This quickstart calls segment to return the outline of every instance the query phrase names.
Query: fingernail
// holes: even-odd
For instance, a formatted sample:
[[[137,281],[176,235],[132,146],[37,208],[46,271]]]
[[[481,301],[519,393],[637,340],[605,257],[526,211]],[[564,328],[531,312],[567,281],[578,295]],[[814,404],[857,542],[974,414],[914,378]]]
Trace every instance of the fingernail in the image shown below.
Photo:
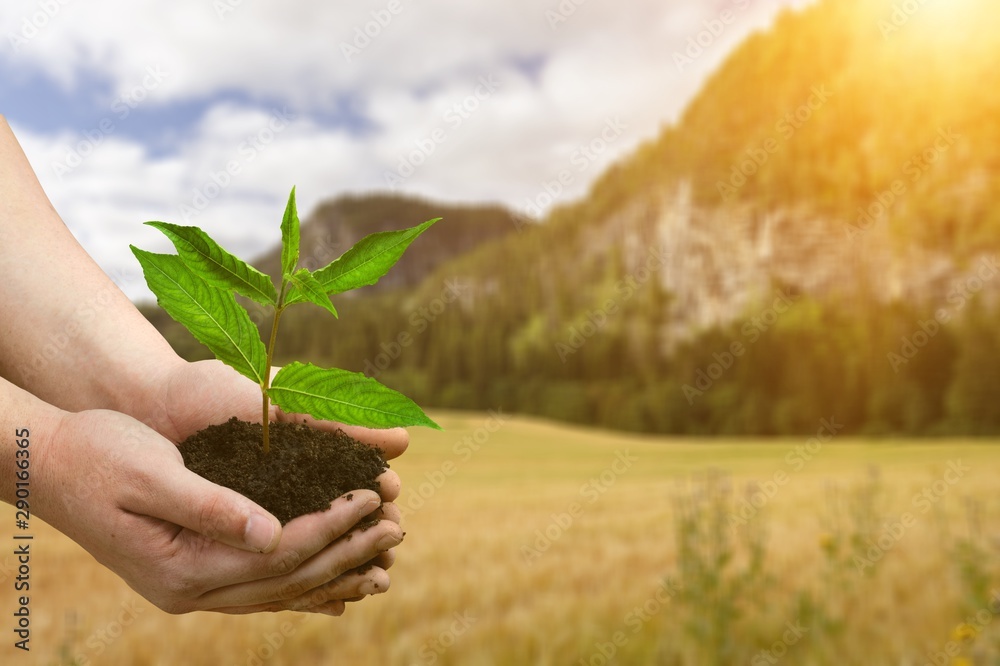
[[[255,550],[262,553],[268,551],[274,539],[276,530],[274,523],[268,517],[258,514],[252,514],[247,522],[245,533],[245,541],[246,545]]]
[[[381,552],[384,552],[398,545],[402,541],[399,537],[393,534],[388,534],[379,539],[376,545],[377,549]]]
[[[381,506],[381,499],[377,494],[373,494],[369,496],[368,495],[366,500],[358,503],[357,509],[359,517],[365,517]]]

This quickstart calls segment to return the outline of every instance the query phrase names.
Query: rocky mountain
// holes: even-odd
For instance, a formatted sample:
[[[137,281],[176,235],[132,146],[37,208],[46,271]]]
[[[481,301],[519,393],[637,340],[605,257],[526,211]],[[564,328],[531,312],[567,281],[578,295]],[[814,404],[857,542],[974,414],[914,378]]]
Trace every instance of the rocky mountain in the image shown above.
[[[772,26],[736,48],[672,127],[603,174],[583,200],[554,209],[540,225],[515,225],[501,210],[471,211],[467,223],[434,228],[407,255],[412,261],[363,304],[345,303],[337,323],[302,309],[289,315],[296,338],[284,351],[370,374],[430,405],[466,408],[496,407],[633,430],[695,434],[810,434],[819,418],[835,415],[849,433],[1000,433],[1000,325],[996,254],[1000,229],[1000,91],[988,85],[1000,53],[985,0],[906,4],[887,0],[821,0],[799,11],[785,11]],[[383,223],[394,229],[450,212],[389,198],[385,208],[358,214],[351,199],[325,206],[308,226],[336,248]],[[466,240],[451,237],[463,228],[489,229]]]

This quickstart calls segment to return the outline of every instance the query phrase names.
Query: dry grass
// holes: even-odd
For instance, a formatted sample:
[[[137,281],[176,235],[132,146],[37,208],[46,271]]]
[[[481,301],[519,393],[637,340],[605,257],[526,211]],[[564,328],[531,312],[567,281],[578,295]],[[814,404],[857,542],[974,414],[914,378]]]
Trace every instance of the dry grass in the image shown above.
[[[509,419],[494,433],[487,415],[435,414],[445,433],[414,431],[411,451],[395,465],[408,487],[402,503],[419,506],[418,489],[428,498],[406,518],[407,541],[401,549],[390,592],[351,607],[342,619],[284,614],[236,617],[201,614],[173,617],[156,610],[60,534],[36,522],[33,567],[33,649],[29,656],[13,649],[8,626],[0,657],[3,664],[132,664],[136,665],[481,664],[914,664],[935,663],[932,653],[945,650],[956,626],[986,604],[990,589],[1000,589],[996,565],[1000,533],[1000,448],[971,441],[872,443],[839,440],[827,445],[798,473],[791,469],[784,456],[805,441],[675,441],[565,428],[525,419]],[[788,481],[746,526],[731,527],[729,517],[752,479],[763,483],[779,470],[788,472]],[[860,574],[854,558],[907,510],[915,520],[872,567]],[[913,502],[913,496],[943,477],[949,461],[960,459],[972,468],[925,514]],[[996,663],[999,621],[959,647],[975,663]],[[780,658],[759,654],[781,640],[789,621],[809,629]],[[2,581],[2,614],[12,626],[13,594],[10,579]],[[140,611],[124,628],[117,621],[129,603]],[[617,454],[627,451],[638,460],[614,471]],[[762,539],[759,566],[753,564],[753,538]],[[478,436],[481,449],[466,456],[466,446]],[[14,513],[4,507],[0,520],[10,526]],[[580,507],[568,526],[565,519],[575,501]],[[547,529],[554,540],[535,543]],[[969,515],[978,515],[978,527],[970,528]]]

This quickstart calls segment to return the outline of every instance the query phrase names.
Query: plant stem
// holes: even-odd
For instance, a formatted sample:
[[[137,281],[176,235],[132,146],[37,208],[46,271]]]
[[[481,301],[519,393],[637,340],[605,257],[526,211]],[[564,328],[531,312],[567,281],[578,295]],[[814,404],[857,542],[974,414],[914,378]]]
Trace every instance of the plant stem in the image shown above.
[[[285,306],[284,301],[287,284],[283,279],[278,301],[275,307],[275,311],[269,343],[267,349],[265,372],[261,385],[262,395],[262,417],[263,439],[263,448],[265,455],[269,455],[269,414],[270,402],[268,392],[271,376],[271,367],[277,332],[281,316]]]

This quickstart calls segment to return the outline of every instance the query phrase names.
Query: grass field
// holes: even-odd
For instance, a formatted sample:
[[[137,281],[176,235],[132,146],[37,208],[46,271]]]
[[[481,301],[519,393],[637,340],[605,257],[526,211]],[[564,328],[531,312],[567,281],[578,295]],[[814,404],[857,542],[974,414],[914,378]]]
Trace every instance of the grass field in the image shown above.
[[[33,650],[28,656],[12,648],[12,575],[4,569],[0,613],[6,620],[0,664],[272,665],[551,664],[993,664],[1000,663],[1000,601],[989,603],[1000,586],[1000,447],[977,441],[754,440],[697,441],[631,436],[566,427],[504,415],[437,413],[445,432],[414,431],[410,451],[393,466],[403,478],[406,535],[388,593],[351,606],[342,619],[285,614],[231,617],[205,613],[173,617],[155,609],[58,532],[38,525],[32,567]],[[1,524],[13,525],[13,510],[0,509]]]

